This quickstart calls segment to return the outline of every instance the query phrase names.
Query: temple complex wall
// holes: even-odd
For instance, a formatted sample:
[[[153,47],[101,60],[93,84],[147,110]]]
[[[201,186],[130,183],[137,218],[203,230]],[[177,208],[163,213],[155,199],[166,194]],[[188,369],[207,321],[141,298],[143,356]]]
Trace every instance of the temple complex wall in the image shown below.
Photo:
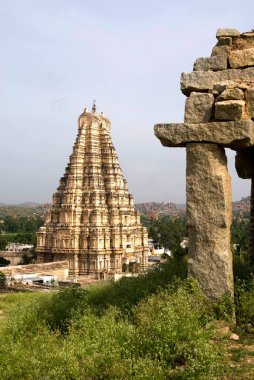
[[[64,280],[68,277],[69,273],[69,265],[68,261],[62,261],[58,262],[42,263],[23,265],[19,265],[3,267],[0,268],[3,273],[7,276],[9,277],[22,274],[34,274],[37,276],[47,275],[51,275],[57,277],[59,281],[60,280]]]

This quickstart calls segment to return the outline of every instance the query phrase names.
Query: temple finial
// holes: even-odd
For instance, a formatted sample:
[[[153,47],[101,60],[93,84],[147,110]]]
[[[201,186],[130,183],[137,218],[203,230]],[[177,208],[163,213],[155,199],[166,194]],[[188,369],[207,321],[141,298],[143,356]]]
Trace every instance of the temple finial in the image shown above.
[[[93,100],[92,111],[94,113],[96,113],[96,100],[95,99]]]

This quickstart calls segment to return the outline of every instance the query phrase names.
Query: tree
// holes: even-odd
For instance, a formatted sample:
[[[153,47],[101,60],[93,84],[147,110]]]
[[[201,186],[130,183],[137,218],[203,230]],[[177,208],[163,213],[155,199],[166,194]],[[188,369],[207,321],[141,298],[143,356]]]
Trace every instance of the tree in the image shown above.
[[[232,244],[237,244],[240,246],[239,249],[239,254],[243,253],[241,252],[246,252],[248,248],[249,232],[249,221],[248,219],[244,219],[234,218],[232,223],[231,230],[231,240]]]
[[[21,217],[17,218],[7,215],[9,216],[5,216],[4,221],[4,228],[5,232],[16,233],[35,233],[43,224],[43,218],[39,217],[33,218]]]
[[[11,216],[6,216],[4,219],[4,228],[6,232],[11,232],[13,233],[18,232],[19,227],[19,223],[18,219],[15,218]]]
[[[33,263],[35,259],[35,258],[34,254],[33,256],[27,255],[25,252],[22,256],[22,258],[19,264],[21,265],[25,265]]]
[[[7,239],[3,236],[0,236],[0,250],[6,250],[6,247],[8,243]]]
[[[180,244],[183,238],[188,235],[187,234],[186,217],[181,217],[174,219],[167,215],[162,217],[157,220],[151,219],[146,218],[148,217],[143,217],[142,221],[147,228],[149,237],[150,238],[156,241],[161,245],[167,249],[171,250],[173,254],[177,257],[181,257],[188,253],[186,249],[181,248]]]
[[[17,233],[15,237],[13,239],[15,242],[27,244],[35,244],[36,242],[36,235],[35,233],[31,233],[25,232],[27,233],[20,232],[22,233]]]
[[[6,258],[0,257],[0,267],[8,266],[10,263],[10,261],[5,259]]]
[[[2,284],[2,286],[6,284],[6,277],[4,273],[2,272],[0,272],[0,287]]]

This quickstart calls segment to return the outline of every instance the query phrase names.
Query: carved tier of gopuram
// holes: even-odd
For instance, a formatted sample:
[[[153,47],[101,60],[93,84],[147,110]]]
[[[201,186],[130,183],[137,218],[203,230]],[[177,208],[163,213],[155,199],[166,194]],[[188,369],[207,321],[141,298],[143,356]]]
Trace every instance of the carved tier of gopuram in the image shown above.
[[[188,273],[197,279],[201,288],[210,299],[217,299],[225,294],[233,295],[232,256],[230,242],[230,230],[232,214],[230,177],[227,170],[227,160],[224,148],[230,148],[236,151],[236,167],[239,176],[243,178],[253,178],[254,172],[254,33],[250,32],[240,34],[236,29],[219,29],[216,36],[218,41],[209,58],[200,58],[195,61],[192,73],[183,73],[181,77],[181,90],[186,96],[184,123],[180,124],[156,124],[154,133],[165,147],[186,147],[187,157],[186,189],[187,193],[187,216],[189,243]],[[254,229],[252,220],[251,231],[250,258],[254,256],[251,252],[254,248]],[[254,190],[252,190],[252,212],[254,220]]]
[[[102,115],[97,115],[95,104],[91,113],[85,110],[78,119],[78,133],[69,162],[64,175],[60,180],[60,185],[53,196],[53,206],[46,214],[44,226],[40,228],[37,234],[37,256],[39,262],[46,262],[68,260],[71,275],[92,275],[96,278],[107,278],[116,273],[120,273],[129,264],[143,269],[147,267],[148,248],[147,229],[141,225],[139,213],[134,210],[133,196],[129,194],[126,181],[120,168],[117,155],[110,136],[110,121]]]

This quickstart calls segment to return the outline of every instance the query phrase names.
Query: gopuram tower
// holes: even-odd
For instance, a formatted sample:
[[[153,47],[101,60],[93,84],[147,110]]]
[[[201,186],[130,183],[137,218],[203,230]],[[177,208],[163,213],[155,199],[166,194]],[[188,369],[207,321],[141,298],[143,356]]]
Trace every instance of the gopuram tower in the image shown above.
[[[147,229],[141,225],[138,212],[134,210],[133,196],[128,192],[127,182],[123,175],[119,164],[117,155],[110,136],[110,121],[102,115],[97,115],[95,102],[91,113],[86,108],[78,120],[78,133],[69,162],[65,170],[64,176],[60,180],[60,184],[53,196],[53,205],[46,213],[44,226],[40,228],[37,234],[37,254],[38,262],[47,262],[68,260],[71,275],[92,275],[96,278],[107,278],[116,273],[122,273],[130,264],[144,269],[147,265],[148,248]]]

